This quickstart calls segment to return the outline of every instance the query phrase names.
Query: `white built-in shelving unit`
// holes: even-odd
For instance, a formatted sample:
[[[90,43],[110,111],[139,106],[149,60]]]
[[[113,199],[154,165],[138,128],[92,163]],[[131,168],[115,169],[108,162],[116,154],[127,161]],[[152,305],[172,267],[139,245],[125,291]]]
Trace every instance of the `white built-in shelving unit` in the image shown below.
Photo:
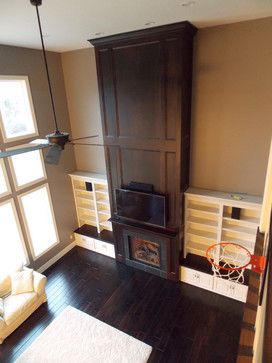
[[[184,257],[190,254],[206,257],[206,252],[209,246],[223,242],[232,242],[246,247],[253,255],[255,246],[257,230],[260,220],[262,201],[261,197],[244,194],[236,194],[191,188],[185,192],[185,228]],[[180,280],[187,283],[240,301],[245,302],[247,296],[248,286],[214,276],[187,266],[181,266],[180,271]],[[239,219],[232,218],[232,208],[240,208],[240,214]]]
[[[110,206],[107,180],[106,175],[92,173],[90,172],[76,171],[70,175],[72,183],[79,228],[74,232],[76,244],[80,246],[115,259],[115,250],[113,241],[111,236],[112,224],[108,220],[110,217]]]
[[[71,174],[70,175],[72,182],[79,228],[80,227],[85,224],[93,226],[97,228],[97,232],[99,233],[104,230],[112,231],[112,225],[108,220],[110,217],[110,206],[107,180],[106,175],[87,172],[78,171]]]
[[[222,242],[230,242],[237,243],[245,247],[253,254],[254,250],[257,230],[259,224],[261,211],[262,199],[261,197],[244,194],[236,194],[206,190],[190,188],[185,192],[185,256],[189,253],[205,256],[207,248],[211,245]],[[232,207],[240,208],[240,219],[235,219],[231,217]],[[241,201],[237,199],[240,195]]]

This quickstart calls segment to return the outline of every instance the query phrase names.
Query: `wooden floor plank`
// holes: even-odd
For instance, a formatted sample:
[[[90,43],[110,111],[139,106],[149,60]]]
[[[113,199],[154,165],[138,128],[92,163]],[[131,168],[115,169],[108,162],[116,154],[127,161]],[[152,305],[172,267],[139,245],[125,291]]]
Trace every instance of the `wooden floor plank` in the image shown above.
[[[237,355],[244,304],[183,283],[175,283],[126,266],[111,259],[84,249],[77,246],[44,273],[48,276],[47,292],[48,303],[43,305],[28,318],[0,347],[0,361],[4,363],[11,363],[17,358],[68,305],[73,306],[151,345],[153,350],[148,363],[174,363],[178,362],[199,363],[234,363]]]

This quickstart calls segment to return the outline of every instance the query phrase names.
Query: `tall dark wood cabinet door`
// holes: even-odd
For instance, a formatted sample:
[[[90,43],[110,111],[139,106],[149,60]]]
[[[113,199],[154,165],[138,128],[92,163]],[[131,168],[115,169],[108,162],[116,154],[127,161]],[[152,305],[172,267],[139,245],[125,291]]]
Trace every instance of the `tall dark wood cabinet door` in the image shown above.
[[[103,126],[104,141],[106,150],[106,161],[111,197],[112,214],[116,211],[114,190],[133,181],[153,184],[155,192],[167,194],[168,199],[168,214],[167,227],[178,231],[182,225],[182,193],[188,185],[189,171],[190,115],[192,64],[192,52],[193,36],[196,30],[188,21],[165,26],[102,38],[90,41],[95,47]]]

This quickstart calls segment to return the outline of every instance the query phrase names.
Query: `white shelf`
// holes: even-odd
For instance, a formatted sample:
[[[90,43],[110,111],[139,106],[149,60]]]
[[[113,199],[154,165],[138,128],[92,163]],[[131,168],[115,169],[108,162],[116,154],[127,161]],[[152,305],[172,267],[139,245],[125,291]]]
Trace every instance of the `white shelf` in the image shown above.
[[[246,248],[253,254],[254,252],[255,242],[253,241],[241,240],[243,239],[232,237],[222,237],[222,242],[228,242],[238,244]]]
[[[201,212],[207,214],[217,215],[219,213],[219,209],[215,207],[208,207],[200,205],[199,206],[194,204],[193,205],[189,205],[187,209],[189,210]]]
[[[93,199],[93,195],[87,194],[82,193],[82,191],[79,195],[76,190],[75,192],[75,196],[76,198],[80,198],[85,200],[92,201]]]
[[[237,233],[245,235],[249,235],[253,237],[257,236],[256,235],[256,229],[250,228],[245,227],[236,225],[224,225],[223,223],[223,227],[222,230],[224,231]]]
[[[211,240],[215,242],[217,238],[217,234],[213,232],[201,230],[198,230],[190,228],[187,230],[187,234],[192,235],[205,239]]]
[[[189,223],[192,223],[207,226],[212,227],[216,227],[218,226],[218,222],[215,220],[208,219],[202,218],[191,216],[187,219]]]
[[[90,214],[95,213],[95,209],[93,208],[88,207],[90,208],[86,207],[85,207],[78,205],[78,207],[76,207],[80,210],[79,211],[81,210],[85,212],[90,213]]]
[[[99,199],[96,200],[97,204],[100,204],[108,206],[110,205],[109,202],[110,201],[106,198],[107,199],[101,199],[103,198]]]
[[[94,203],[90,203],[89,201],[83,200],[79,199],[81,200],[78,200],[76,204],[77,206],[77,207],[89,209],[89,210],[92,209],[90,210],[95,210],[94,205]]]
[[[89,196],[87,196],[75,195],[76,199],[84,201],[86,204],[86,202],[93,203],[93,198]]]
[[[204,245],[201,243],[190,242],[187,247],[188,253],[199,255],[205,257],[206,257],[206,251],[209,246],[210,245]]]
[[[110,211],[108,210],[99,210],[98,213],[100,215],[106,216],[110,217]]]
[[[89,191],[81,189],[75,189],[75,190],[77,194],[78,195],[82,195],[82,197],[86,197],[87,198],[92,199],[94,198],[93,193],[92,191]]]
[[[79,218],[80,224],[81,225],[86,224],[94,226],[96,226],[96,220],[91,219],[87,218]]]
[[[243,219],[238,219],[240,220],[234,219],[232,219],[230,214],[226,214],[225,212],[223,219],[227,221],[234,221],[242,225],[245,225],[252,226],[252,228],[256,228],[259,224],[259,222],[260,218],[254,217],[243,217]]]
[[[92,221],[96,221],[96,216],[94,212],[93,211],[89,211],[84,209],[83,211],[83,209],[79,209],[78,212],[80,218],[94,220]]]
[[[108,192],[107,191],[97,190],[95,192],[100,195],[104,195],[108,196]]]
[[[233,230],[222,228],[222,235],[221,233],[222,238],[231,238],[243,241],[250,241],[254,243],[255,245],[256,234],[251,234],[241,233]]]
[[[259,222],[259,217],[261,212],[262,198],[248,195],[242,195],[242,200],[237,200],[233,198],[231,193],[220,192],[189,188],[185,193],[185,239],[184,258],[189,252],[203,256],[203,251],[206,251],[207,244],[219,243],[224,241],[236,243],[246,247],[252,252],[254,251],[257,229]],[[240,208],[240,220],[231,218],[232,210],[233,207]],[[203,248],[199,247],[203,244]]]
[[[105,174],[99,174],[90,172],[80,171],[76,171],[68,175],[70,175],[70,176],[73,180],[96,183],[96,184],[100,184],[107,185],[107,178]]]
[[[92,191],[85,190],[87,189],[84,187],[84,185],[80,186],[75,186],[75,190],[80,191],[86,193],[92,193]]]
[[[261,196],[251,195],[244,193],[239,193],[225,192],[209,190],[191,187],[186,190],[185,194],[191,199],[197,198],[197,199],[201,198],[202,201],[207,200],[205,201],[211,202],[218,203],[226,205],[237,206],[243,208],[259,208],[262,204],[263,199]],[[243,199],[239,200],[233,198],[233,195],[238,195]]]
[[[70,175],[72,182],[74,195],[76,206],[79,227],[85,224],[89,224],[96,227],[99,234],[103,229],[112,230],[112,226],[110,222],[106,221],[110,218],[110,205],[108,193],[107,180],[105,175],[83,172],[75,172]],[[86,183],[90,183],[92,191],[86,191]]]

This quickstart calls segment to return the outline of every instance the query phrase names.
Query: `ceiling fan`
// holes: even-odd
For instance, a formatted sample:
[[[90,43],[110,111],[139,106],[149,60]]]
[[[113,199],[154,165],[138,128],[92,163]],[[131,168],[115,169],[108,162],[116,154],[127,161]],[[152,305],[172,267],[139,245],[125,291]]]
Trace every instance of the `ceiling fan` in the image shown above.
[[[53,95],[50,78],[48,66],[46,53],[44,44],[41,23],[40,18],[39,11],[38,7],[42,5],[42,0],[30,0],[30,2],[36,9],[38,24],[42,47],[44,62],[46,73],[51,103],[53,113],[55,126],[55,130],[53,133],[46,135],[46,139],[38,139],[34,140],[29,143],[16,148],[0,152],[0,158],[10,157],[16,155],[41,149],[50,148],[44,158],[46,163],[51,164],[58,164],[60,159],[61,153],[64,148],[66,144],[79,145],[104,146],[100,144],[86,143],[75,143],[74,141],[93,138],[100,136],[98,135],[93,135],[72,139],[69,138],[69,133],[60,131],[58,126]]]

